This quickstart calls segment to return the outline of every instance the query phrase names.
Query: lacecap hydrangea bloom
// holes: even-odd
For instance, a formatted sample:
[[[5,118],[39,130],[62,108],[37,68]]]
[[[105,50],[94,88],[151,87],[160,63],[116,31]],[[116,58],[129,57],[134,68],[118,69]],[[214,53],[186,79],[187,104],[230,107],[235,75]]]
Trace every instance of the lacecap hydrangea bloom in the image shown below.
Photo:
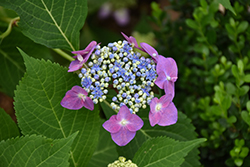
[[[177,76],[178,69],[175,61],[171,58],[166,58],[158,53],[153,47],[146,43],[140,43],[140,48],[135,38],[131,36],[129,37],[123,33],[122,34],[126,40],[110,43],[106,46],[101,47],[96,41],[92,41],[84,50],[77,51],[73,51],[75,60],[70,63],[68,72],[72,72],[77,71],[80,80],[81,86],[75,86],[67,92],[60,104],[64,107],[73,110],[77,110],[84,107],[90,110],[94,110],[94,105],[104,101],[118,114],[110,117],[102,126],[109,131],[114,142],[120,146],[126,145],[135,137],[136,131],[140,130],[143,126],[143,121],[137,114],[141,108],[145,109],[150,105],[149,114],[149,120],[152,127],[157,124],[161,126],[167,126],[176,123],[177,119],[177,109],[172,101],[175,95],[174,86]],[[165,94],[159,99],[155,97],[152,89],[155,85],[164,90]],[[150,55],[150,58],[143,57],[138,51],[138,49]],[[108,92],[113,89],[116,94]],[[107,102],[107,96],[111,97],[109,102]]]

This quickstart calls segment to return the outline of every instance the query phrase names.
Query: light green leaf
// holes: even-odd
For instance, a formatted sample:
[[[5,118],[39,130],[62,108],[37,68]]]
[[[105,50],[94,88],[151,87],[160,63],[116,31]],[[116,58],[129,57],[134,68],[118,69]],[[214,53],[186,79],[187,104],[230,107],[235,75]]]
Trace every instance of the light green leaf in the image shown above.
[[[19,130],[16,124],[6,112],[1,108],[0,109],[0,121],[1,119],[0,124],[0,141],[5,140],[9,138],[16,137],[20,135]]]
[[[205,139],[197,139],[189,141],[183,142],[176,141],[172,139],[164,137],[160,137],[156,138],[153,138],[145,142],[137,152],[134,157],[133,162],[137,164],[138,166],[151,167],[164,167],[169,166],[174,167],[178,167],[184,162],[184,158],[187,154],[190,151],[196,146],[201,143],[207,140]]]
[[[250,102],[249,100],[246,104],[246,107],[250,114]]]
[[[225,7],[225,8],[229,10],[234,14],[236,15],[236,13],[231,4],[229,0],[216,0],[221,4]]]
[[[20,50],[21,53],[24,59],[27,71],[24,77],[17,88],[15,95],[15,107],[17,118],[21,131],[24,135],[37,134],[56,139],[59,138],[66,138],[75,132],[80,131],[72,146],[72,151],[70,152],[71,158],[70,160],[71,166],[86,166],[92,155],[98,142],[99,130],[99,110],[97,104],[92,112],[84,108],[74,111],[63,108],[60,103],[66,92],[74,86],[80,83],[79,78],[75,74],[67,72],[67,69],[60,66],[49,61],[39,60],[30,57]]]
[[[0,46],[0,71],[5,71],[0,74],[0,85],[5,93],[12,97],[14,96],[14,91],[19,81],[23,76],[25,71],[25,68],[24,63],[22,57],[18,51],[16,47],[20,47],[21,48],[26,52],[31,55],[35,55],[33,56],[36,57],[53,60],[52,59],[49,49],[44,46],[35,43],[31,40],[22,34],[18,28],[13,28],[11,33],[3,40]]]
[[[97,147],[88,165],[88,167],[101,167],[108,166],[108,164],[118,159],[118,154],[116,150],[116,145],[111,138],[110,133],[107,131],[100,125],[101,129],[100,130],[99,142]],[[102,121],[102,125],[104,122],[105,121]]]
[[[0,166],[5,167],[21,167],[28,166],[33,167],[37,166],[46,167],[65,167],[69,166],[69,162],[68,162],[70,154],[70,148],[77,134],[76,132],[70,136],[64,139],[53,140],[51,139],[47,139],[41,136],[32,135],[14,139],[0,142]]]
[[[242,111],[241,114],[242,119],[250,126],[250,114],[246,111]]]
[[[237,28],[237,32],[238,34],[245,31],[246,30],[248,26],[248,22],[246,21],[242,21]]]
[[[250,81],[250,74],[246,74],[248,75],[245,75],[243,80],[245,80],[243,81],[249,83]]]
[[[87,0],[54,0],[56,1],[48,0],[33,1],[31,0],[1,0],[0,5],[13,10],[19,15],[21,19],[18,25],[22,30],[23,34],[30,38],[36,42],[44,45],[51,48],[58,48],[70,50],[79,50],[79,30],[83,27],[84,23],[87,13]]]

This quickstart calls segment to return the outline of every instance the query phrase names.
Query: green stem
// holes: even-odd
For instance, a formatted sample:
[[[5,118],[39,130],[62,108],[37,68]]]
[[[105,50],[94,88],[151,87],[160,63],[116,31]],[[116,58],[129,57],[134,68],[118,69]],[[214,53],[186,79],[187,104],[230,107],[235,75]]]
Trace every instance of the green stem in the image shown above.
[[[17,17],[9,20],[9,24],[7,30],[3,33],[0,35],[0,38],[3,39],[8,36],[11,32],[13,24],[15,24],[15,22],[20,20],[20,17]]]
[[[75,59],[60,49],[53,49],[54,51],[66,59],[70,61],[74,61]]]

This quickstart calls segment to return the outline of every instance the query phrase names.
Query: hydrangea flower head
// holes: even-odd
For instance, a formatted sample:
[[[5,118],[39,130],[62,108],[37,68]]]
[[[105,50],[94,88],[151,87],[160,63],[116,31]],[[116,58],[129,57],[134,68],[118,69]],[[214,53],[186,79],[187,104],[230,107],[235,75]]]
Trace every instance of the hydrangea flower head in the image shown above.
[[[163,87],[166,94],[171,94],[174,96],[175,91],[174,88],[174,84],[176,81],[178,77],[177,76],[178,71],[176,63],[174,59],[170,58],[166,58],[162,56],[159,56],[158,58],[158,62],[156,68],[156,69],[158,76],[156,80],[155,79],[155,83],[159,88],[163,89]]]
[[[110,117],[110,119],[105,122],[104,123],[103,125],[104,129],[105,129],[111,133],[112,140],[118,145],[120,146],[124,146],[130,142],[135,136],[136,132],[137,131],[142,128],[143,124],[143,122],[141,118],[135,114],[132,114],[129,109],[126,105],[123,105],[120,109],[117,115],[114,115]]]
[[[95,48],[95,47],[97,44],[97,42],[95,41],[91,41],[93,42],[90,42],[88,46],[83,50],[77,51],[72,51],[73,54],[77,54],[77,55],[73,57],[77,59],[73,61],[70,64],[68,72],[72,72],[77,70],[81,68],[82,68],[83,64],[88,60],[91,54]]]
[[[61,102],[61,105],[65,108],[67,108],[73,110],[77,110],[83,107],[88,108],[86,109],[93,110],[94,108],[94,104],[92,100],[87,96],[88,94],[82,87],[78,86],[73,86],[71,90],[67,91],[65,96],[64,97]]]
[[[178,113],[176,108],[173,102],[172,101],[173,98],[171,94],[170,94],[162,96],[159,100],[157,97],[153,98],[150,104],[149,120],[151,125],[151,126],[155,126],[157,124],[161,126],[166,126],[174,124],[177,122]]]
[[[111,116],[109,120],[104,123],[103,126],[106,130],[110,132],[113,140],[117,145],[122,146],[126,145],[135,137],[136,131],[142,128],[143,122],[137,114],[141,108],[145,109],[149,104],[150,106],[149,117],[150,123],[153,127],[157,124],[161,126],[167,126],[175,123],[177,119],[177,110],[172,101],[174,94],[174,83],[177,78],[177,67],[175,61],[171,58],[166,58],[158,54],[158,52],[151,46],[145,43],[141,43],[142,48],[139,48],[135,38],[131,36],[129,37],[123,33],[122,34],[126,40],[110,43],[106,46],[101,47],[97,42],[93,41],[83,50],[74,52],[76,60],[72,62],[71,61],[69,73],[71,71],[79,70],[78,75],[80,79],[81,86],[75,86],[67,92],[61,103],[63,107],[71,109],[77,109],[84,107],[93,110],[95,104],[102,102],[109,103],[110,108],[119,114]],[[155,84],[162,89],[164,88],[166,95],[162,96],[160,99],[154,98],[153,88]],[[146,58],[139,53],[137,49],[139,49],[147,54],[151,55],[151,57]],[[109,93],[110,89],[114,89],[113,93]]]

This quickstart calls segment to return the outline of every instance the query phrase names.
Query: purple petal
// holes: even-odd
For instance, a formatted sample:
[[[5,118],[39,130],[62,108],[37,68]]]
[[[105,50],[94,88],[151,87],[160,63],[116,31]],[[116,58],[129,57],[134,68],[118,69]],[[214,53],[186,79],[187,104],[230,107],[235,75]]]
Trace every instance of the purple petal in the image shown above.
[[[164,72],[165,74],[165,76],[174,77],[177,79],[176,77],[177,77],[178,70],[175,60],[171,58],[166,58],[162,56],[161,56],[158,58],[158,62],[156,68],[157,74],[162,73],[160,72]]]
[[[120,146],[124,146],[128,144],[135,136],[136,132],[132,132],[128,130],[124,127],[125,128],[120,128],[122,129],[118,132],[116,133],[111,133],[112,140],[118,145]]]
[[[177,108],[175,106],[173,102],[171,102],[168,107],[164,108],[164,110],[163,110],[161,119],[158,123],[158,125],[162,126],[166,126],[174,124],[177,122],[178,116]]]
[[[83,105],[84,107],[90,110],[93,110],[94,108],[94,104],[91,98],[89,97],[85,97],[85,99]]]
[[[103,123],[103,125],[102,125],[104,129],[111,133],[117,133],[121,128],[122,127],[119,123],[116,118],[116,115],[112,115],[110,118],[110,119]]]
[[[143,124],[144,124],[142,119],[137,115],[136,114],[132,114],[131,118],[128,120],[130,122],[125,126],[127,127],[129,131],[137,131],[142,128]]]
[[[157,63],[158,57],[158,52],[150,45],[146,43],[140,43],[140,45],[145,52],[147,52]]]
[[[175,93],[174,82],[168,81],[167,80],[164,84],[164,88],[165,94],[170,94],[173,98],[175,95]]]
[[[83,101],[82,99],[78,97],[77,93],[71,90],[69,90],[64,97],[61,102],[61,105],[65,108],[73,110],[77,110],[83,107],[84,103],[83,105]]]
[[[164,83],[167,82],[168,82],[166,78],[166,76],[164,72],[157,73],[158,75],[158,76],[154,83],[160,88],[163,89],[164,87]]]
[[[157,123],[158,125],[158,123],[161,119],[161,113],[160,112],[156,112],[153,114],[150,110],[149,115],[149,120],[150,124],[152,127],[156,125]]]
[[[123,36],[128,42],[129,43],[133,45],[135,45],[133,46],[141,50],[141,48],[139,48],[137,42],[135,38],[131,36],[129,37],[122,32],[121,33]]]
[[[83,94],[84,95],[88,95],[87,91],[85,90],[81,87],[77,85],[75,86],[74,86],[70,89],[75,92],[76,92],[77,97],[79,93]]]
[[[70,53],[76,54],[85,55],[95,48],[95,47],[97,44],[97,42],[95,41],[91,41],[88,45],[84,50],[74,51],[73,51]]]
[[[172,103],[173,97],[173,95],[171,94],[167,94],[163,95],[159,100],[159,104],[160,102],[162,104],[162,108],[164,108],[168,106],[171,101]]]
[[[114,17],[117,23],[121,26],[125,26],[129,23],[130,19],[129,12],[127,8],[123,8],[116,10],[114,13]]]
[[[157,106],[158,101],[159,101],[157,97],[155,97],[151,100],[150,105],[150,110],[152,113],[153,114],[156,112],[155,109],[156,104]]]
[[[78,60],[75,60],[70,63],[68,72],[71,72],[76,71],[81,68],[82,68],[83,64],[83,63]]]
[[[116,119],[117,117],[117,121],[121,121],[123,119],[130,120],[130,119],[132,116],[131,112],[130,112],[128,107],[125,105],[123,105],[120,109],[118,113]]]

